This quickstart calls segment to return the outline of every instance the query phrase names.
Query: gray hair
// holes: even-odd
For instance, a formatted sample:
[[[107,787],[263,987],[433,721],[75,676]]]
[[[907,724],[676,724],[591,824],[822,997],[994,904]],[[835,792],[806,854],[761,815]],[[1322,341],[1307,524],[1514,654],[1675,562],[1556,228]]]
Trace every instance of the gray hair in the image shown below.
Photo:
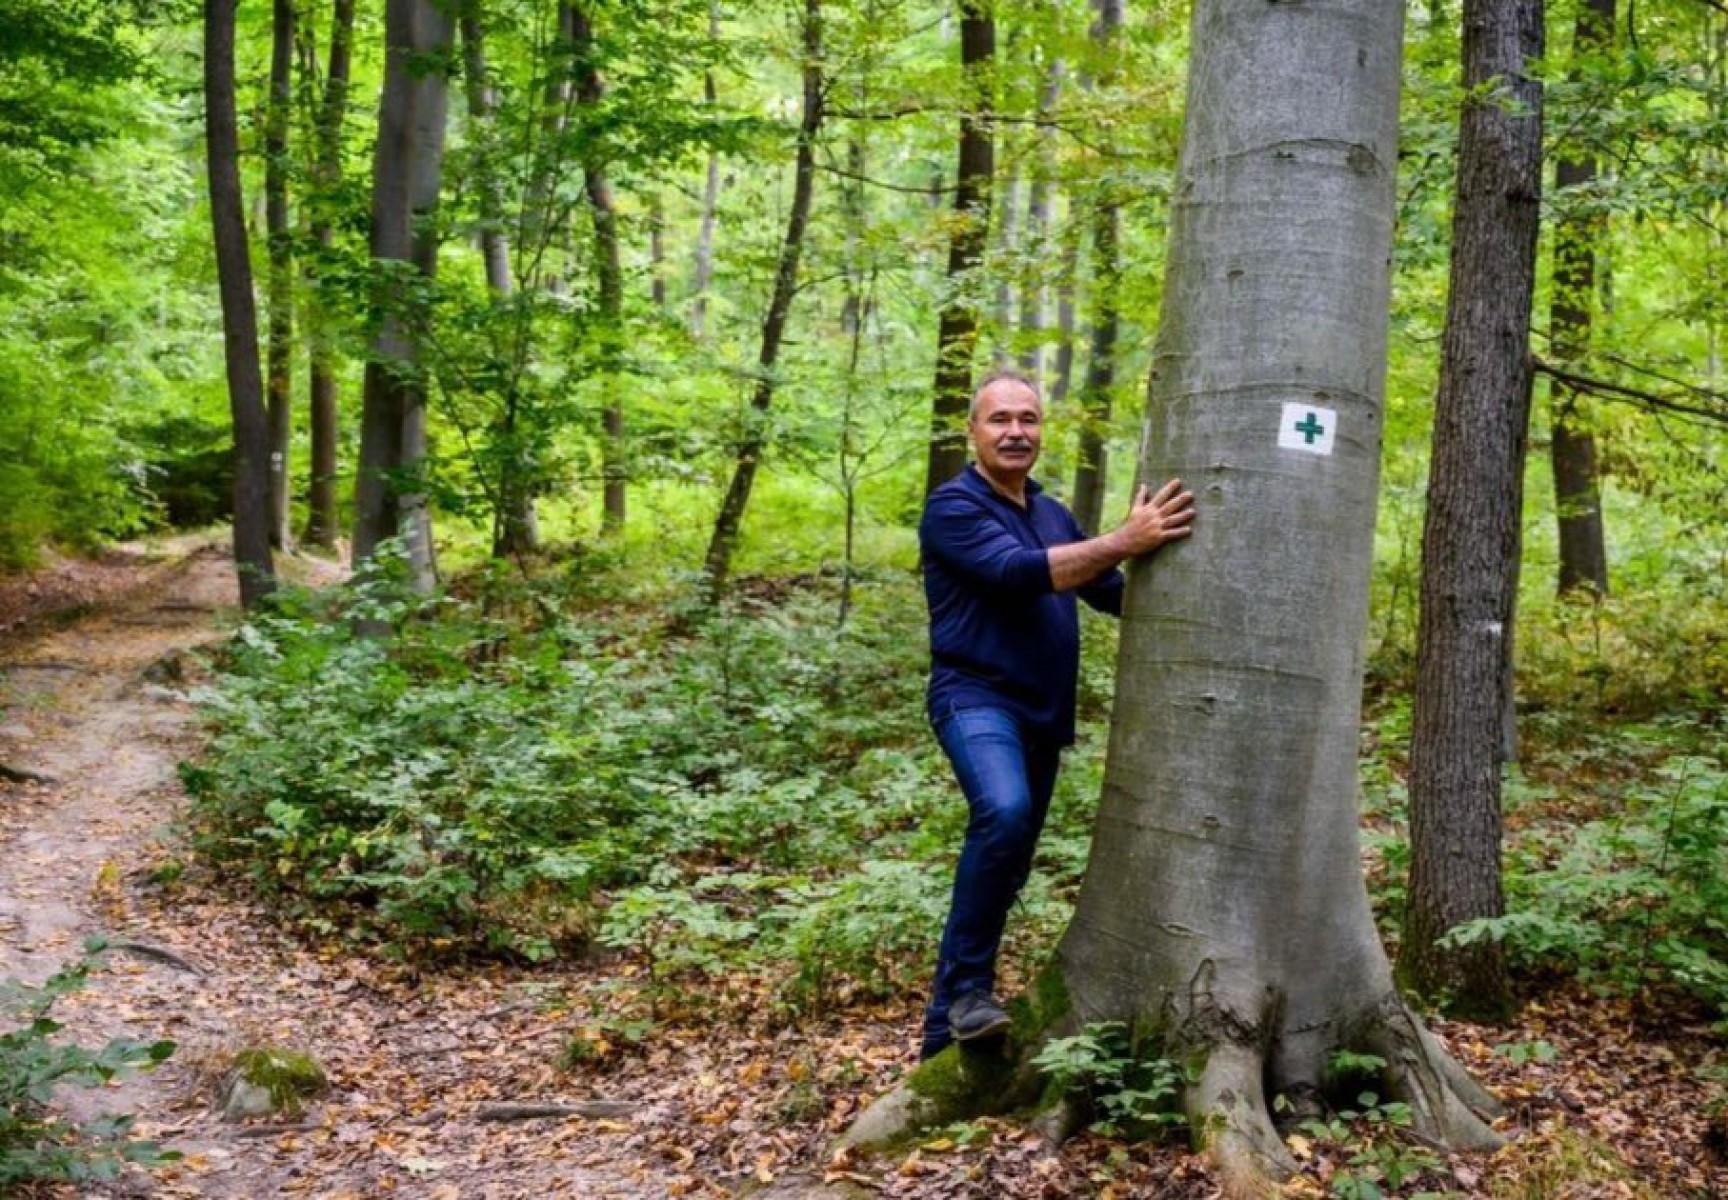
[[[1037,383],[1027,374],[1011,368],[1002,368],[993,370],[981,378],[974,389],[968,412],[968,422],[975,420],[982,395],[986,389],[999,382],[1013,382],[1022,385],[1032,393],[1042,409],[1043,398]]]

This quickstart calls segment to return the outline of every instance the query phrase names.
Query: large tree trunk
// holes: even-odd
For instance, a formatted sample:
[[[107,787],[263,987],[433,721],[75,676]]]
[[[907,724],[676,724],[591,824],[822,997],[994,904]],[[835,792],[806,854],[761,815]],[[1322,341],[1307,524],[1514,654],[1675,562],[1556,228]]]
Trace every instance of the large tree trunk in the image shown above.
[[[233,546],[243,606],[251,608],[276,588],[270,544],[269,497],[269,436],[257,339],[257,315],[239,169],[239,144],[235,102],[235,0],[206,0],[204,11],[204,92],[206,108],[207,171],[224,336],[225,361],[234,439],[233,472]]]
[[[1096,181],[1091,214],[1092,256],[1092,307],[1091,342],[1086,375],[1080,398],[1081,415],[1072,510],[1083,529],[1092,534],[1099,529],[1108,470],[1108,435],[1112,415],[1116,368],[1116,349],[1120,320],[1120,216],[1107,163]],[[1104,71],[1099,81],[1108,85],[1113,74],[1110,63],[1117,31],[1122,27],[1124,15],[1122,0],[1100,0],[1091,36]]]
[[[803,110],[797,138],[794,192],[771,299],[763,325],[757,378],[731,481],[718,514],[705,558],[705,593],[710,604],[724,594],[738,535],[768,434],[768,417],[774,395],[776,366],[796,286],[799,264],[814,191],[815,146],[823,115],[822,33],[820,0],[805,0],[803,24]]]
[[[1588,591],[1603,597],[1609,590],[1608,566],[1599,491],[1595,438],[1581,409],[1579,393],[1556,380],[1552,395],[1551,455],[1559,539],[1558,592]],[[1595,295],[1596,248],[1605,231],[1606,217],[1595,211],[1569,213],[1556,222],[1550,326],[1553,351],[1558,360],[1568,364],[1587,353],[1591,335]],[[1616,0],[1589,0],[1578,10],[1574,35],[1572,76],[1576,81],[1585,69],[1582,60],[1601,52],[1613,40]],[[1586,150],[1574,150],[1558,160],[1555,190],[1587,189],[1599,174],[1596,158]]]
[[[1336,0],[1326,6],[1202,0],[1194,8],[1184,140],[1176,180],[1163,314],[1154,358],[1141,479],[1183,478],[1199,497],[1193,536],[1130,572],[1103,800],[1074,918],[1018,1032],[1069,1032],[1090,1021],[1125,1021],[1140,1047],[1201,1068],[1184,1093],[1192,1132],[1219,1162],[1227,1195],[1264,1196],[1295,1166],[1272,1124],[1271,1105],[1281,1095],[1301,1111],[1323,1085],[1333,1051],[1352,1048],[1386,1060],[1380,1094],[1408,1101],[1417,1133],[1453,1146],[1493,1145],[1495,1137],[1461,1097],[1488,1105],[1397,996],[1362,881],[1357,830],[1357,743],[1383,409],[1402,7],[1377,0]],[[901,1097],[907,1119],[928,1119],[939,1105]]]
[[[591,152],[584,164],[585,191],[591,211],[596,237],[597,311],[603,355],[602,379],[609,378],[615,370],[619,340],[622,336],[623,280],[617,212],[604,163]],[[626,523],[627,486],[626,453],[623,409],[614,380],[607,385],[609,397],[603,409],[602,470],[604,491],[602,521],[602,534],[617,535]],[[576,60],[578,102],[590,109],[599,106],[604,96],[604,83],[594,59],[595,50],[590,16],[582,4],[569,4]]]
[[[336,477],[338,466],[338,420],[334,359],[322,299],[315,292],[309,340],[309,420],[311,436],[311,454],[306,541],[313,545],[332,549],[338,536]],[[317,120],[317,154],[314,168],[316,191],[312,204],[311,233],[320,253],[327,256],[334,246],[334,226],[330,216],[341,180],[343,123],[347,105],[354,20],[354,0],[334,0],[326,80]]]
[[[487,61],[485,42],[487,15],[483,0],[464,0],[459,20],[467,98],[479,150],[476,167],[481,251],[487,287],[500,311],[507,305],[514,288],[500,177],[502,155],[496,124],[497,94]],[[492,499],[494,507],[492,554],[495,559],[535,552],[539,543],[537,517],[533,501],[533,489],[520,444],[520,371],[503,371],[508,381],[496,435],[504,449],[496,457],[498,473]]]
[[[994,108],[994,25],[992,0],[959,0],[961,19],[961,60],[969,97],[959,123],[958,168],[947,272],[947,291],[939,315],[931,431],[925,490],[926,495],[963,469],[966,459],[964,421],[973,388],[973,360],[979,325],[976,272],[983,259],[990,222],[991,184],[994,162],[992,123]]]
[[[385,17],[386,61],[374,165],[371,252],[376,266],[411,265],[415,286],[404,286],[399,267],[381,288],[383,310],[365,375],[353,556],[356,566],[370,559],[382,541],[401,534],[415,586],[429,590],[435,579],[430,517],[423,492],[415,478],[426,466],[426,381],[420,361],[421,326],[428,314],[421,289],[429,287],[436,274],[437,237],[430,223],[440,190],[448,89],[445,71],[453,39],[453,17],[438,0],[387,0]]]
[[[707,158],[692,285],[691,332],[693,338],[701,340],[705,333],[707,296],[712,274],[714,233],[720,185],[719,153],[711,149]],[[714,73],[712,67],[704,72],[704,100],[711,111],[717,104],[717,92]],[[709,0],[709,36],[711,41],[719,42],[719,0]]]
[[[274,549],[291,549],[290,506],[290,453],[292,436],[293,274],[292,237],[289,207],[289,135],[296,14],[293,0],[273,0],[272,57],[264,139],[268,273],[267,390],[267,420],[270,442],[270,537]]]
[[[1494,938],[1443,949],[1438,940],[1460,922],[1501,914],[1501,779],[1520,540],[1522,484],[1532,374],[1528,343],[1541,183],[1541,87],[1527,72],[1543,48],[1542,0],[1466,0],[1464,26],[1464,85],[1473,98],[1461,115],[1449,296],[1425,515],[1410,783],[1412,864],[1399,967],[1400,980],[1425,997],[1448,996],[1455,1011],[1488,1017],[1503,1014],[1508,1004],[1503,956]]]

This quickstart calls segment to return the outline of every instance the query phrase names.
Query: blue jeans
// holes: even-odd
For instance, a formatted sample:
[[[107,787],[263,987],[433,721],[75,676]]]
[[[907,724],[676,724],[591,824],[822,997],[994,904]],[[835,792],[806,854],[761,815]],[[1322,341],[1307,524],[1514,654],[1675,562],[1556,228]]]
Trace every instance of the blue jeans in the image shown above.
[[[932,995],[926,1010],[920,1057],[930,1057],[952,1041],[948,1020],[949,1004],[970,991],[994,989],[996,958],[1008,913],[1027,878],[1055,784],[1061,745],[1028,736],[1010,711],[993,708],[956,708],[936,724],[936,735],[951,764],[969,807],[970,817],[957,866],[949,915],[943,932]]]

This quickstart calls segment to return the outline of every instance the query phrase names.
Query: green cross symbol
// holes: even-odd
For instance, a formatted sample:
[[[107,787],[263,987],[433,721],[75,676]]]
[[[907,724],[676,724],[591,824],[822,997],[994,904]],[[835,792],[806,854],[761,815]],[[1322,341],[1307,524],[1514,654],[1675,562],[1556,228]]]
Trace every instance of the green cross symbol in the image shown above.
[[[1314,413],[1310,411],[1305,416],[1304,420],[1295,424],[1294,429],[1303,435],[1305,444],[1312,445],[1317,437],[1325,432],[1324,427],[1319,424]]]

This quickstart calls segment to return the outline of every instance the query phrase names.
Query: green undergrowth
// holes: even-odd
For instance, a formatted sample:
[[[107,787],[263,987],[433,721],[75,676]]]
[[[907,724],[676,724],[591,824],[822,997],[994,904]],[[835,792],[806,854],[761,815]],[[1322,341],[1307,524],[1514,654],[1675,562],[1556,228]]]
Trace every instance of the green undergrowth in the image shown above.
[[[98,938],[86,945],[85,955],[35,986],[13,979],[0,980],[0,1196],[19,1184],[40,1181],[91,1182],[114,1178],[124,1162],[154,1165],[180,1157],[151,1142],[131,1137],[131,1117],[118,1113],[75,1124],[54,1112],[56,1096],[66,1086],[98,1087],[129,1071],[150,1069],[165,1060],[175,1048],[171,1041],[144,1042],[117,1037],[94,1049],[68,1040],[54,1014],[56,1003],[85,987],[104,947]]]
[[[771,978],[775,1008],[793,1014],[921,990],[944,913],[965,810],[924,722],[924,605],[911,572],[879,572],[864,580],[848,622],[838,627],[836,581],[824,576],[740,583],[735,600],[716,613],[678,611],[681,579],[655,594],[637,580],[611,588],[574,569],[528,585],[469,582],[452,594],[414,598],[389,573],[325,595],[292,595],[242,628],[202,706],[212,736],[204,759],[184,767],[196,846],[210,862],[242,868],[253,886],[317,933],[367,940],[415,957],[495,952],[542,960],[596,944],[634,957],[641,998],[656,1017],[710,1007],[734,986],[741,999]],[[1079,872],[1098,767],[1081,761],[1063,782],[1038,875],[1016,923],[1014,955],[1050,941]]]

